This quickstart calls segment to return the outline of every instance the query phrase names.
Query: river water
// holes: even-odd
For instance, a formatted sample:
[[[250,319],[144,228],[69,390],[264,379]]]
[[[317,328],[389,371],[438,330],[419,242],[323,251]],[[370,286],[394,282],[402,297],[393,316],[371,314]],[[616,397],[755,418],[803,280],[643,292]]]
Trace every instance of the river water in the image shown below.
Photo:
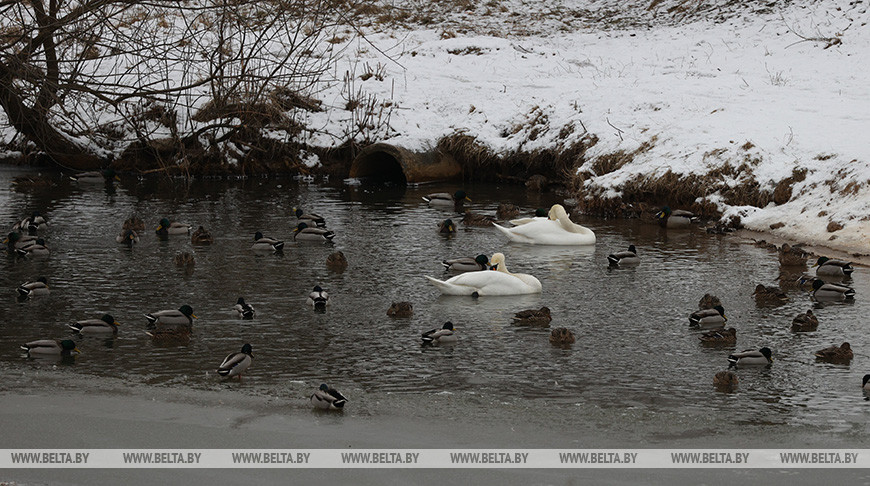
[[[751,296],[756,284],[776,284],[781,271],[775,252],[731,236],[709,235],[700,230],[666,230],[642,221],[574,218],[597,233],[595,247],[537,247],[510,243],[493,228],[463,226],[452,210],[430,208],[420,196],[437,191],[455,191],[460,186],[435,184],[416,187],[353,186],[335,182],[311,184],[292,179],[198,180],[125,178],[110,191],[101,185],[84,186],[63,182],[50,190],[14,191],[9,184],[18,171],[0,170],[0,219],[10,226],[36,209],[48,217],[51,226],[43,233],[53,254],[46,260],[2,258],[0,277],[0,369],[17,378],[0,386],[20,393],[34,372],[52,373],[84,390],[104,377],[133,388],[152,387],[169,393],[205,390],[266,397],[293,413],[309,406],[302,399],[323,381],[343,391],[351,400],[344,418],[396,413],[437,423],[459,414],[480,424],[539,424],[542,437],[527,437],[525,444],[551,445],[546,438],[582,430],[588,445],[656,446],[674,441],[718,447],[843,446],[866,447],[868,403],[861,390],[861,377],[869,371],[870,338],[864,328],[870,300],[867,268],[857,268],[850,283],[858,291],[854,303],[813,304],[806,291],[789,287],[787,304],[759,307]],[[439,263],[442,259],[503,251],[510,271],[534,274],[544,284],[542,295],[470,298],[441,296],[422,276],[449,277]],[[736,346],[704,347],[686,319],[707,292],[718,295],[738,336]],[[493,214],[499,202],[517,203],[527,213],[559,201],[558,195],[530,193],[515,185],[465,185],[475,212]],[[197,317],[190,342],[154,342],[145,332],[145,313],[182,306],[191,304]],[[773,366],[737,370],[741,382],[734,392],[717,391],[711,383],[715,372],[726,369],[729,352],[766,346],[773,350]],[[515,326],[511,318],[515,312],[544,305],[553,311],[552,327],[572,328],[578,341],[566,350],[548,343],[549,329]],[[76,359],[44,362],[23,357],[18,344],[40,338],[73,338],[82,352]],[[333,243],[292,242],[293,207],[321,214],[336,235]],[[212,245],[194,247],[186,235],[159,240],[153,230],[161,217],[206,227],[216,239]],[[247,343],[253,344],[255,362],[242,381],[223,382],[214,371],[225,355]],[[110,313],[122,324],[116,338],[79,337],[66,328],[69,323]],[[454,346],[421,347],[420,334],[449,320],[456,325],[460,341]],[[848,341],[856,352],[850,366],[815,362],[814,350]],[[124,220],[134,213],[147,223],[139,244],[130,250],[114,242]],[[52,295],[18,302],[15,287],[39,276],[48,276]],[[643,262],[634,269],[608,269],[606,255],[635,244]],[[288,241],[282,254],[255,254],[250,248],[256,231]],[[816,332],[792,333],[791,319],[812,307],[821,322]],[[319,314],[305,303],[312,286],[321,285],[332,296],[328,311]],[[385,314],[392,301],[412,301],[414,317],[394,320]],[[334,250],[343,250],[350,264],[344,273],[328,270],[324,260]],[[257,309],[254,320],[239,320],[231,309],[240,295]],[[172,259],[180,251],[191,251],[197,260],[192,270],[177,268]],[[448,238],[438,234],[437,223],[450,216],[458,223],[458,234]]]

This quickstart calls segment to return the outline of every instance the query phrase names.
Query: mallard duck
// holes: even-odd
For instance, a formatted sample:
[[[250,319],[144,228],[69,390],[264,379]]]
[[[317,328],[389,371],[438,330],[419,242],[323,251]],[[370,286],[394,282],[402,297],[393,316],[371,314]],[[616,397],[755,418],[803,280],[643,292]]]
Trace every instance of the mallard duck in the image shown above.
[[[452,322],[448,321],[440,328],[433,329],[425,332],[422,335],[422,339],[423,345],[439,344],[454,343],[458,341],[455,331],[456,331]]]
[[[812,308],[804,314],[799,314],[793,319],[791,329],[796,332],[802,332],[815,331],[817,328],[819,323],[817,318],[812,311]]]
[[[323,290],[320,286],[315,286],[312,292],[309,293],[307,300],[307,304],[314,306],[315,309],[319,309],[323,310],[329,303],[329,296],[327,292]]]
[[[450,235],[456,233],[456,229],[454,224],[451,219],[446,219],[438,224],[438,232],[441,234]]]
[[[698,306],[699,310],[708,309],[712,309],[716,306],[722,304],[719,298],[708,293],[699,300]]]
[[[210,232],[203,227],[204,226],[199,226],[198,229],[193,232],[191,236],[191,243],[194,245],[208,245],[212,244],[214,240]]]
[[[48,226],[47,220],[37,211],[33,211],[30,216],[13,225],[12,230],[14,232],[20,232],[22,233],[27,232],[31,234],[35,234],[35,232]]]
[[[241,375],[249,368],[252,363],[253,356],[252,351],[252,346],[247,343],[242,346],[241,351],[229,354],[222,362],[217,370],[218,374],[229,379],[237,375],[241,381]]]
[[[39,238],[35,233],[26,235],[13,231],[15,232],[10,232],[3,242],[6,246],[6,248],[9,253],[13,253],[17,250],[21,249],[25,249],[29,246],[35,244]]]
[[[870,374],[865,374],[862,381],[862,388],[866,391],[870,391],[870,384],[867,383],[870,382]]]
[[[730,371],[720,371],[715,374],[713,382],[714,386],[721,388],[733,388],[737,386],[739,382],[738,378],[736,374]]]
[[[471,200],[463,190],[458,190],[452,195],[445,193],[433,193],[422,197],[423,200],[427,202],[430,206],[453,207],[460,213],[462,206],[465,201],[471,202]]]
[[[467,226],[478,226],[487,227],[492,225],[496,220],[494,217],[486,215],[475,213],[469,210],[466,210],[461,220],[462,223]]]
[[[687,227],[692,223],[697,222],[697,217],[692,212],[684,210],[673,210],[666,205],[656,216],[659,222],[660,226],[670,228],[683,228]]]
[[[728,318],[724,314],[724,309],[722,305],[717,305],[711,309],[705,309],[699,310],[691,314],[689,317],[690,326],[704,328],[723,327]]]
[[[322,228],[326,226],[324,218],[316,214],[312,213],[305,213],[299,208],[293,208],[293,211],[297,218],[297,225],[304,222],[310,227],[320,227]]]
[[[637,254],[636,248],[634,245],[630,245],[627,251],[623,251],[612,254],[607,257],[610,266],[619,266],[636,265],[640,263],[640,260]]]
[[[37,238],[34,243],[15,250],[18,255],[20,256],[32,258],[44,258],[50,256],[50,251],[46,245],[44,238]]]
[[[46,277],[40,277],[33,281],[22,284],[16,289],[20,298],[28,298],[38,296],[50,295],[50,290],[48,286]]]
[[[850,276],[854,270],[850,262],[832,259],[823,256],[818,258],[817,262],[814,266],[816,268],[816,275],[821,276],[846,277]]]
[[[178,253],[174,256],[174,262],[176,266],[181,267],[191,267],[195,265],[195,258],[193,254],[187,251],[183,251]]]
[[[280,252],[284,246],[284,242],[270,237],[266,237],[259,231],[257,231],[254,236],[255,241],[251,248],[252,250],[260,252],[262,251],[275,252]]]
[[[550,343],[554,345],[561,346],[569,345],[575,343],[575,337],[572,331],[563,327],[552,329],[549,339]]]
[[[460,272],[465,272],[487,270],[489,267],[489,258],[485,255],[481,254],[474,258],[468,257],[464,257],[442,261],[442,265],[449,271]]]
[[[853,357],[853,352],[849,343],[844,341],[839,347],[835,345],[816,351],[814,356],[819,360],[835,363],[841,363],[851,361]]]
[[[233,308],[234,311],[237,312],[239,318],[246,319],[253,319],[255,312],[254,308],[249,304],[245,302],[244,298],[239,297],[236,303]]]
[[[507,203],[499,203],[499,204],[496,210],[496,217],[501,220],[505,220],[509,218],[514,218],[519,215],[520,211],[519,207],[513,204]]]
[[[703,333],[699,338],[703,343],[720,344],[729,344],[736,343],[736,329],[732,327],[731,328],[714,330]]]
[[[70,176],[70,179],[79,183],[110,183],[114,180],[120,181],[120,179],[113,168],[106,168],[98,171],[93,171],[81,172]]]
[[[316,408],[326,410],[342,410],[348,400],[338,391],[330,387],[325,383],[320,385],[318,389],[311,395],[310,400],[311,404]]]
[[[788,296],[780,288],[773,286],[767,286],[760,284],[758,284],[755,289],[753,296],[758,304],[780,304],[788,301]]]
[[[122,232],[116,236],[116,243],[122,244],[126,246],[131,247],[135,244],[139,243],[139,237],[137,233],[131,229],[126,230],[122,230]]]
[[[404,318],[410,317],[413,313],[413,305],[409,302],[404,301],[402,302],[393,302],[387,312],[388,317]]]
[[[138,232],[145,230],[145,224],[143,220],[134,214],[125,220],[122,226],[122,230],[132,230]]]
[[[813,291],[812,296],[816,301],[837,301],[850,300],[854,299],[855,291],[853,288],[843,285],[832,283],[826,283],[819,279],[815,279],[812,284]]]
[[[596,238],[594,232],[582,226],[572,222],[563,206],[556,204],[550,208],[548,219],[536,219],[532,221],[509,229],[497,224],[493,225],[513,242],[546,245],[595,245]]]
[[[550,219],[549,216],[548,210],[544,208],[539,208],[535,210],[534,217],[521,218],[517,219],[513,219],[509,221],[512,225],[517,226],[529,223],[535,221],[545,219]]]
[[[515,324],[521,325],[540,326],[549,326],[549,324],[552,320],[550,309],[545,306],[538,309],[533,309],[525,310],[515,313],[513,320]]]
[[[764,347],[759,350],[747,350],[742,352],[729,355],[727,359],[731,367],[737,366],[768,365],[773,363],[771,349]]]
[[[496,253],[491,257],[492,270],[479,272],[467,272],[453,277],[445,281],[426,276],[429,281],[445,295],[495,296],[500,295],[515,295],[537,293],[542,293],[542,287],[540,281],[531,275],[518,273],[510,273],[506,267],[504,254]]]
[[[67,356],[80,353],[76,346],[75,342],[71,340],[58,340],[44,339],[29,342],[19,347],[24,350],[30,355],[58,355]]]
[[[191,226],[188,224],[174,221],[170,222],[169,218],[162,218],[159,223],[155,231],[157,235],[161,236],[190,234]]]
[[[83,335],[90,334],[117,334],[119,323],[109,314],[104,314],[101,319],[91,319],[79,321],[69,325],[70,329]]]
[[[315,241],[326,242],[331,241],[335,236],[334,232],[321,228],[310,227],[310,226],[303,222],[298,224],[296,228],[294,228],[294,236],[293,234],[294,241]]]
[[[778,257],[779,261],[782,266],[794,266],[805,267],[809,253],[797,246],[790,246],[787,242],[778,249]]]
[[[192,330],[193,319],[198,318],[193,312],[192,306],[187,305],[182,305],[178,310],[164,310],[147,314],[145,316],[148,322],[148,328],[152,331],[150,335],[155,336],[159,334],[189,334]]]
[[[348,265],[347,259],[342,251],[336,251],[327,256],[326,263],[327,268],[336,271],[342,271],[346,269]]]

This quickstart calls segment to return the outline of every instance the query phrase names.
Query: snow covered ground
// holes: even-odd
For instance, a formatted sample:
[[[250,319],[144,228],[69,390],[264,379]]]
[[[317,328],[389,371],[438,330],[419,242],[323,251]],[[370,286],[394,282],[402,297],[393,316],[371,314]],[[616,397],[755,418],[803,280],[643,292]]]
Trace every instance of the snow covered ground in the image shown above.
[[[357,30],[349,28],[327,41],[341,52],[337,66],[313,95],[323,102],[324,112],[306,113],[310,144],[325,147],[342,144],[349,138],[384,141],[415,151],[428,150],[443,136],[464,132],[498,154],[568,147],[584,138],[597,137],[582,168],[587,193],[618,198],[627,181],[640,177],[655,178],[666,173],[706,176],[711,182],[704,201],[716,203],[726,218],[738,214],[744,226],[796,241],[835,247],[853,253],[870,254],[870,146],[865,139],[870,126],[870,84],[862,71],[870,64],[869,0],[826,0],[796,3],[789,0],[649,0],[641,3],[618,0],[434,0],[382,0],[359,4],[364,11]],[[727,205],[721,189],[755,182],[769,193],[784,179],[795,176],[790,197],[764,208]],[[637,151],[630,163],[606,173],[595,173],[596,157]],[[0,138],[11,139],[8,127]]]
[[[366,40],[350,40],[335,76],[352,75],[353,83],[337,83],[317,96],[328,106],[343,107],[349,94],[363,92],[380,100],[379,120],[388,121],[390,129],[369,135],[412,150],[428,150],[439,137],[463,131],[498,153],[569,145],[572,140],[592,133],[599,138],[582,169],[588,171],[597,156],[652,145],[619,170],[586,178],[586,184],[611,196],[619,195],[623,183],[638,174],[653,176],[668,172],[702,175],[728,164],[739,171],[723,181],[727,185],[754,180],[771,192],[780,181],[806,169],[806,177],[793,185],[789,202],[763,208],[726,206],[713,191],[707,196],[729,215],[738,214],[746,228],[771,232],[784,238],[865,254],[870,253],[870,147],[866,136],[870,127],[870,84],[862,71],[870,64],[870,15],[865,1],[826,0],[802,6],[785,2],[728,4],[737,14],[712,6],[687,18],[675,18],[675,8],[702,3],[668,0],[633,6],[609,0],[489,2],[474,12],[446,13],[429,26],[379,33],[368,31]],[[311,126],[338,127],[351,125],[354,112],[337,109],[311,115]],[[329,146],[334,138],[311,141]]]

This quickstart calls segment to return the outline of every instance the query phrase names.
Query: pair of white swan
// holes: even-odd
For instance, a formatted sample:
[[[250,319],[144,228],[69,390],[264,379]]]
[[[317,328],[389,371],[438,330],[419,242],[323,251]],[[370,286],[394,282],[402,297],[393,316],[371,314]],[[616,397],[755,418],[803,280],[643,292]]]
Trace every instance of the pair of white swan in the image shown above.
[[[510,221],[518,226],[507,228],[494,223],[497,229],[506,235],[511,241],[528,244],[551,245],[594,245],[596,241],[594,232],[582,226],[572,222],[563,206],[556,204],[551,207],[547,218],[527,218]]]
[[[518,273],[510,273],[507,269],[504,261],[505,257],[502,253],[495,253],[490,260],[493,270],[470,272],[464,273],[443,281],[426,276],[444,295],[460,295],[499,296],[542,293],[542,286],[539,280],[531,275]]]

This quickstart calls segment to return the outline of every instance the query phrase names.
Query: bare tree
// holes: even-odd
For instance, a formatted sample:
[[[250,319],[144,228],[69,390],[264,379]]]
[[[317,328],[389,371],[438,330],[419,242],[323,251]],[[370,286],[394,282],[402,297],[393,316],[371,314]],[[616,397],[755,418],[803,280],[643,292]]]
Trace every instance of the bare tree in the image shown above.
[[[80,0],[0,0],[0,105],[13,129],[62,166],[78,169],[98,167],[109,155],[134,147],[160,152],[159,147],[170,147],[171,158],[163,163],[182,164],[187,158],[186,149],[193,147],[219,157],[241,160],[261,148],[253,144],[267,127],[273,140],[276,132],[292,138],[301,128],[294,116],[302,110],[319,110],[318,103],[308,95],[337,58],[330,39],[351,23],[352,3],[336,0],[208,0],[186,1]]]

